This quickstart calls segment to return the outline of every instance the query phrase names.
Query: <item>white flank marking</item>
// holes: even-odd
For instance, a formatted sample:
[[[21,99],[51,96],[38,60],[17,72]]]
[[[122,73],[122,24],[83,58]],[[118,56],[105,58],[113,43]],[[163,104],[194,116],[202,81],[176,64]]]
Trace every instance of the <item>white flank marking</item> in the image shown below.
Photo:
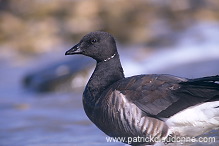
[[[166,123],[169,127],[171,131],[179,133],[182,136],[197,136],[202,134],[213,129],[219,128],[219,108],[214,108],[219,106],[219,101],[214,101],[216,102],[208,102],[198,105],[190,107],[174,115],[168,119],[167,118]]]

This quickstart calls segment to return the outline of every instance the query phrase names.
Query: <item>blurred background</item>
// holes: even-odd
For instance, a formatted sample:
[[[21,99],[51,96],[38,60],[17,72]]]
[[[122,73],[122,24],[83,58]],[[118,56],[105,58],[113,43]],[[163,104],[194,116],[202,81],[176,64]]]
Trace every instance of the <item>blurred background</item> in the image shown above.
[[[12,146],[16,145],[29,146],[46,146],[50,145],[55,146],[72,146],[76,145],[87,146],[120,146],[125,145],[120,143],[107,143],[105,138],[106,136],[90,122],[84,113],[81,100],[83,90],[95,66],[95,60],[81,56],[64,56],[64,53],[80,40],[84,35],[92,31],[101,30],[111,33],[116,39],[122,63],[126,76],[155,73],[171,74],[182,77],[191,78],[215,75],[219,74],[219,0],[131,0],[92,0],[21,0],[17,1],[11,0],[0,0],[0,113],[0,146]],[[214,130],[205,135],[216,137],[217,143],[194,143],[186,145],[218,145],[218,131]]]

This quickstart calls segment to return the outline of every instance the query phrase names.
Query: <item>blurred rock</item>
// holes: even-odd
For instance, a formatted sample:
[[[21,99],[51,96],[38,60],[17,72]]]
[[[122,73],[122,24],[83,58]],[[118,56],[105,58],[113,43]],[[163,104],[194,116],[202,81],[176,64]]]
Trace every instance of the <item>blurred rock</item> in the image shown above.
[[[163,0],[147,1],[142,0],[136,1],[132,0],[128,4],[126,0],[116,0],[112,1],[106,0],[84,0],[58,1],[34,0],[30,1],[26,0],[15,1],[11,0],[6,1],[0,0],[0,49],[10,49],[16,51],[19,55],[23,55],[27,53],[39,53],[51,51],[58,48],[64,44],[75,41],[76,42],[84,35],[91,31],[102,30],[110,32],[123,43],[134,44],[148,44],[155,48],[161,45],[171,45],[171,43],[178,41],[174,34],[181,33],[186,28],[200,21],[218,21],[219,17],[219,2],[215,0],[206,1],[202,0],[191,0],[177,1],[173,0],[161,1]]]
[[[66,61],[61,62],[59,61],[55,62],[52,64],[48,65],[48,64],[27,74],[23,79],[23,83],[26,87],[35,91],[42,92],[58,90],[72,90],[73,87],[75,89],[83,87],[83,89],[86,83],[87,83],[88,77],[90,74],[89,69],[93,67],[94,65],[94,61],[91,61],[91,59],[78,56],[76,56]]]

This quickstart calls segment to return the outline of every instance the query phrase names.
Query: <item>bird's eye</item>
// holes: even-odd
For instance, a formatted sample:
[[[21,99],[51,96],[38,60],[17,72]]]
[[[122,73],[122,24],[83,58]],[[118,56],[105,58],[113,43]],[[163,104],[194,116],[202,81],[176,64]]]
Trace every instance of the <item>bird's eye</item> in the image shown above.
[[[97,42],[97,39],[91,39],[91,43],[93,44]]]

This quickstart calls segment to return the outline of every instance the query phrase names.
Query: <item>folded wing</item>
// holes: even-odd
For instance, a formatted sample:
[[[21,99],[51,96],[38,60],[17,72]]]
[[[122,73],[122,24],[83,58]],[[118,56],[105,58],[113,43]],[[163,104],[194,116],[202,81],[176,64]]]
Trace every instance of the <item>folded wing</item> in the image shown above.
[[[208,77],[195,79],[190,80],[173,76],[167,75],[159,75],[154,74],[150,75],[142,75],[126,78],[112,85],[110,93],[115,90],[119,91],[129,100],[135,104],[147,115],[152,117],[161,118],[166,118],[170,117],[178,112],[183,110],[191,106],[201,103],[210,101],[219,100],[219,85],[217,81],[219,81],[219,76]]]

